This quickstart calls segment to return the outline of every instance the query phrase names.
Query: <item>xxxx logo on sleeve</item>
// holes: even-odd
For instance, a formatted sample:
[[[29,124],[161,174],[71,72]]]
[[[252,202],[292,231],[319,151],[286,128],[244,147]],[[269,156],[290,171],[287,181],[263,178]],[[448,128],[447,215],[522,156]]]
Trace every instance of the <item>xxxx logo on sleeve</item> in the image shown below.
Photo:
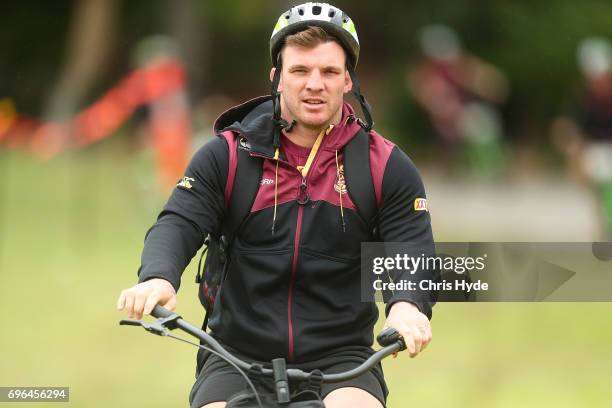
[[[417,211],[428,211],[428,208],[427,199],[423,198],[416,198],[414,202],[414,210]]]

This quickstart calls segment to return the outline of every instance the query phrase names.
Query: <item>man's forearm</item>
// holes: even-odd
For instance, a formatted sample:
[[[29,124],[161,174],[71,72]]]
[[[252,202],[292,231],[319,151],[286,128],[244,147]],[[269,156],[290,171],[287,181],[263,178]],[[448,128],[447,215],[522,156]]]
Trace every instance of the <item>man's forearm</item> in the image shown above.
[[[170,213],[160,217],[156,224],[147,233],[141,258],[141,265],[138,272],[140,283],[152,278],[162,278],[168,280],[178,292],[182,273],[202,244],[203,240],[203,234],[196,226],[177,214]]]

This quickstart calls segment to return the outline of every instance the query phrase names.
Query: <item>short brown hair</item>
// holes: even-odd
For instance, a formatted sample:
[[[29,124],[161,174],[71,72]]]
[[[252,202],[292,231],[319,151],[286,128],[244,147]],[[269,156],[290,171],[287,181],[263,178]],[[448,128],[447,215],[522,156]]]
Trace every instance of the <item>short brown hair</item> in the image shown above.
[[[279,52],[279,58],[281,62],[284,48],[288,45],[305,48],[313,48],[321,44],[328,42],[335,42],[341,46],[344,52],[346,64],[348,63],[348,56],[341,41],[336,37],[330,34],[322,28],[317,26],[308,26],[308,28],[304,30],[288,36],[286,37],[282,46]]]

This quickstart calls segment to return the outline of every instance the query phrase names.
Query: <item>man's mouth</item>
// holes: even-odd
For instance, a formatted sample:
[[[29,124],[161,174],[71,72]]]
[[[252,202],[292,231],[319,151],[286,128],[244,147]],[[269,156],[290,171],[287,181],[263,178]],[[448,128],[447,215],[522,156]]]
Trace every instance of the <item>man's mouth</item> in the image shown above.
[[[303,99],[303,102],[308,105],[311,106],[319,106],[325,104],[325,101],[321,99],[317,98],[305,98],[307,99]]]

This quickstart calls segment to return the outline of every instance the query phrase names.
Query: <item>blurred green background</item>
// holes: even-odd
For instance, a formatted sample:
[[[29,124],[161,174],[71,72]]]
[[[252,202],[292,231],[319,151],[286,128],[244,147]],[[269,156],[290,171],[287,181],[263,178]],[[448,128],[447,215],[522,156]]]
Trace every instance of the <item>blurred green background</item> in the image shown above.
[[[359,69],[364,93],[372,102],[378,130],[407,149],[421,170],[428,193],[436,241],[590,241],[600,239],[601,223],[597,199],[590,186],[565,173],[563,157],[550,144],[549,123],[570,105],[581,82],[575,51],[581,39],[593,35],[612,37],[612,3],[597,1],[437,1],[335,2],[355,20],[363,48]],[[79,149],[71,148],[43,161],[23,143],[0,143],[0,386],[70,386],[72,407],[185,406],[194,377],[195,348],[116,324],[123,316],[114,309],[119,291],[135,283],[143,237],[166,200],[168,189],[160,185],[148,124],[150,109],[144,106],[101,141]],[[85,0],[48,2],[28,1],[5,3],[0,49],[0,100],[9,101],[19,116],[42,122],[66,120],[91,104],[133,70],[140,40],[161,33],[175,39],[186,70],[192,152],[210,136],[211,121],[230,104],[268,92],[267,40],[278,15],[294,3],[283,1],[198,1]],[[434,307],[433,342],[416,360],[403,355],[384,364],[390,388],[389,407],[609,407],[612,402],[611,304],[605,303],[444,303]],[[466,49],[504,72],[512,91],[502,111],[509,164],[503,175],[492,178],[473,175],[461,165],[451,176],[440,171],[436,143],[426,115],[414,100],[405,79],[406,73],[420,59],[417,38],[420,28],[431,23],[446,23],[458,32]],[[196,325],[203,316],[193,281],[196,261],[185,272],[177,310]],[[45,405],[22,403],[23,407]]]

